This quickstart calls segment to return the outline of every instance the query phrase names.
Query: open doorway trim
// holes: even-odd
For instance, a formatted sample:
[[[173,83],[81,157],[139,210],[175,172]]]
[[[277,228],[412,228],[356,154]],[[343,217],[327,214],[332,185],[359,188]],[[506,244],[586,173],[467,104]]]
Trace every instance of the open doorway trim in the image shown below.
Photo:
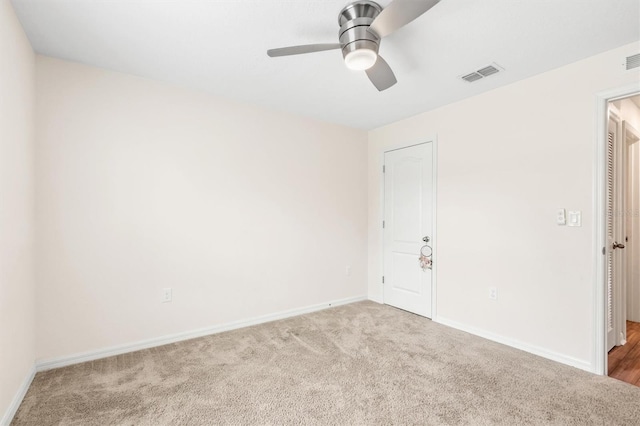
[[[595,332],[592,359],[593,372],[602,375],[606,375],[608,371],[608,362],[606,354],[606,285],[605,266],[606,256],[601,252],[606,245],[606,196],[607,126],[608,121],[607,112],[608,102],[635,95],[640,93],[640,83],[635,83],[630,85],[602,92],[596,94],[596,135],[594,147],[593,208],[593,230],[594,234],[593,243],[594,266],[593,293],[593,328]]]

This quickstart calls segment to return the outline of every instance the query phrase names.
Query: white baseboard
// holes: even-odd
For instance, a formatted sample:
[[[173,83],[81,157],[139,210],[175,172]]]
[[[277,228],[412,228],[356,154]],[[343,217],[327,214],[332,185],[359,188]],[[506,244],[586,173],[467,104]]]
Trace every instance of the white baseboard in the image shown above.
[[[21,385],[15,395],[11,403],[0,421],[0,426],[9,426],[15,415],[27,392],[35,376],[36,372],[35,366],[33,366],[28,374],[23,381]]]
[[[536,355],[589,372],[593,372],[593,367],[591,362],[568,356],[536,346],[532,345],[513,339],[502,336],[448,319],[440,317],[439,316],[435,322],[493,341],[499,343]]]
[[[309,313],[333,307],[352,303],[367,300],[367,296],[359,296],[288,310],[260,316],[199,329],[140,341],[122,345],[45,360],[37,360],[35,369],[39,372],[108,357],[158,346],[232,330],[282,319]]]

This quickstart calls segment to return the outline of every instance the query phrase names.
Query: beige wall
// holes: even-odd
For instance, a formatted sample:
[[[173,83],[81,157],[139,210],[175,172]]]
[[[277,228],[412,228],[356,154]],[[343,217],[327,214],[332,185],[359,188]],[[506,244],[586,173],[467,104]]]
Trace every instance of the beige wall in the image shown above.
[[[366,297],[366,132],[355,130],[238,104],[153,81],[45,57],[37,57],[37,158],[38,298],[37,313],[38,359],[47,359],[110,347],[291,309],[357,296]],[[173,303],[161,303],[161,289],[173,287]]]
[[[624,57],[638,52],[638,44],[634,43],[540,75],[371,131],[369,137],[369,296],[377,301],[382,299],[379,226],[381,219],[379,177],[381,166],[380,151],[398,141],[418,142],[436,133],[438,142],[437,187],[437,313],[439,320],[542,352],[546,355],[587,369],[591,368],[594,343],[593,304],[593,189],[596,93],[638,82],[638,72],[625,72],[621,65]],[[557,208],[582,211],[582,227],[557,226],[555,222]],[[497,286],[498,300],[488,300],[488,290]]]
[[[10,407],[21,386],[32,371],[35,353],[33,257],[33,177],[34,99],[34,54],[8,0],[0,0],[0,421]]]

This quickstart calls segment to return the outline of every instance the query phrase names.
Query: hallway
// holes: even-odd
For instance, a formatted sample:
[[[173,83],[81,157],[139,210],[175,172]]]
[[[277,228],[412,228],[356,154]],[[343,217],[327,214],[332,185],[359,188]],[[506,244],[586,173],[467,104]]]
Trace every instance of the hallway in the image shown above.
[[[608,356],[609,376],[635,385],[640,387],[640,323],[637,322],[627,321],[627,343],[623,346],[616,346],[610,351]]]

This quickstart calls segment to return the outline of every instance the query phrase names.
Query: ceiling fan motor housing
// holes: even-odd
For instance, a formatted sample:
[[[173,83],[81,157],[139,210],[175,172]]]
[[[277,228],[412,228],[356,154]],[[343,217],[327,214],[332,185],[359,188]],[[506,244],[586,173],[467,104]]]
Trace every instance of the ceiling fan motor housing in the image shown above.
[[[340,30],[339,31],[339,41],[342,46],[342,53],[345,58],[349,53],[359,49],[368,49],[378,54],[380,38],[367,29],[382,10],[382,9],[376,2],[363,0],[364,1],[357,1],[348,5],[340,12],[339,19]]]

